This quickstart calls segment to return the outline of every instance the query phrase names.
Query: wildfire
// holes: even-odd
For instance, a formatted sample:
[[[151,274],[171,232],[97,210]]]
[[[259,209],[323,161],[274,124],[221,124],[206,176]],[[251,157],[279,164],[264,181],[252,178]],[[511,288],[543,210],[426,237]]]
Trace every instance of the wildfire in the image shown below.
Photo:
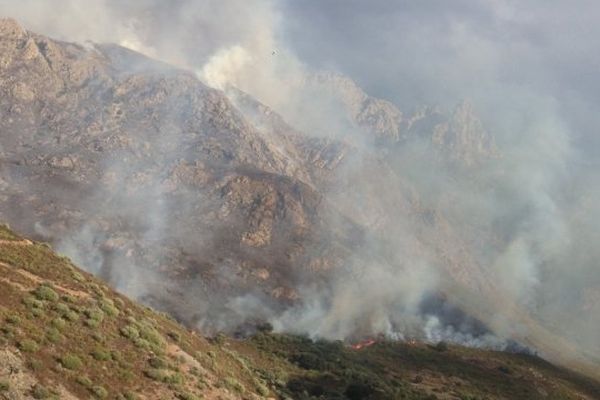
[[[376,343],[376,340],[372,339],[367,339],[350,346],[353,350],[360,350],[360,349],[368,347]]]

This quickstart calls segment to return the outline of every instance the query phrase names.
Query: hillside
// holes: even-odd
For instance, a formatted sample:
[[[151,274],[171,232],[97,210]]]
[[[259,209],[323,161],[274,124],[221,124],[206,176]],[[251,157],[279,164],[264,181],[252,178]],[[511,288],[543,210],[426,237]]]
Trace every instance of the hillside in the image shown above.
[[[110,289],[101,281],[77,268],[69,259],[58,255],[46,244],[25,239],[3,226],[0,233],[0,399],[202,399],[318,399],[595,399],[600,398],[600,383],[556,367],[534,356],[470,349],[441,343],[435,346],[417,342],[365,342],[352,347],[342,342],[312,341],[304,337],[270,333],[268,325],[251,338],[235,339],[222,335],[209,339],[185,328],[167,316],[135,303]]]

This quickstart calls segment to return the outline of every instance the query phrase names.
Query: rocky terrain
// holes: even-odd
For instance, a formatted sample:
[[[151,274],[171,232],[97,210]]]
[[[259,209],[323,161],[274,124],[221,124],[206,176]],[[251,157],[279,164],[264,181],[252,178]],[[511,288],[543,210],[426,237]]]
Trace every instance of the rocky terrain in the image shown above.
[[[421,157],[448,171],[469,171],[501,157],[492,138],[466,101],[449,114],[428,106],[408,115],[391,103],[370,97],[347,78],[331,74],[316,74],[305,84],[331,94],[359,134],[346,139],[298,131],[271,109],[239,91],[222,92],[203,85],[194,74],[161,63],[115,45],[80,45],[60,42],[25,30],[14,20],[0,20],[0,217],[18,231],[49,243],[119,291],[174,316],[177,320],[208,333],[224,330],[245,335],[254,332],[263,321],[281,321],[280,315],[311,300],[309,293],[334,293],[333,276],[363,279],[371,265],[393,266],[389,276],[399,280],[405,270],[426,281],[426,270],[411,260],[425,260],[444,278],[433,298],[446,299],[502,336],[509,337],[541,351],[546,356],[589,372],[591,360],[574,364],[562,355],[573,350],[570,343],[547,332],[540,324],[508,300],[500,313],[492,306],[502,299],[476,251],[478,243],[503,240],[480,228],[452,219],[452,193],[423,194],[404,163],[407,157]],[[318,334],[332,338],[361,338],[386,332],[372,320],[377,316],[366,299],[342,329],[337,322],[324,326]],[[418,328],[391,318],[389,330],[409,336],[424,336]],[[510,317],[531,328],[537,335],[510,331],[497,321]],[[364,141],[368,147],[358,146],[356,140]],[[474,302],[475,294],[487,294]]]
[[[244,340],[236,340],[220,335],[209,339],[185,328],[166,315],[157,313],[126,298],[106,286],[104,282],[77,268],[67,257],[56,255],[47,243],[27,240],[1,225],[0,233],[0,399],[220,399],[436,399],[598,399],[600,384],[531,356],[466,348],[440,343],[434,346],[418,342],[392,342],[379,338],[351,345],[340,342],[313,341],[306,337],[270,333],[269,325],[262,325],[257,334]]]

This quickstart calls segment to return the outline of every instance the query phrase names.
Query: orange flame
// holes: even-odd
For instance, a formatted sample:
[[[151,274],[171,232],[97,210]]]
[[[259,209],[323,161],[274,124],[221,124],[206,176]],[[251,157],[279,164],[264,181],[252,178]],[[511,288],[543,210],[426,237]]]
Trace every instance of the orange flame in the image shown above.
[[[359,350],[363,348],[368,347],[376,343],[377,342],[373,339],[369,339],[362,341],[353,345],[351,345],[351,348],[355,350]]]

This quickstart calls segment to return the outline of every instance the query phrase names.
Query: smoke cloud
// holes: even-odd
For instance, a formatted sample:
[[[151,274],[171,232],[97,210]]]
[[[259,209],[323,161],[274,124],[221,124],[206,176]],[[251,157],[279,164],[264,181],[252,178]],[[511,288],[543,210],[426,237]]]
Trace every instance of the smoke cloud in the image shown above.
[[[600,10],[597,2],[498,1],[486,2],[460,1],[286,1],[188,0],[119,2],[110,0],[76,1],[0,0],[0,13],[20,20],[29,29],[67,41],[113,42],[193,72],[206,84],[223,92],[266,137],[271,134],[240,104],[239,89],[270,107],[304,135],[343,141],[352,149],[327,196],[328,202],[375,234],[349,258],[342,271],[333,272],[325,285],[303,280],[297,288],[303,304],[282,311],[265,298],[252,293],[229,299],[225,320],[205,322],[218,313],[207,306],[197,324],[221,328],[249,316],[268,319],[279,329],[335,339],[382,334],[398,338],[421,337],[432,341],[447,340],[479,347],[506,348],[512,335],[517,341],[536,334],[520,314],[524,312],[552,333],[564,337],[599,358],[600,286],[598,232],[600,195],[597,156],[600,145],[596,129],[600,122],[594,106],[598,103],[598,29],[595,19]],[[495,149],[485,162],[451,168],[434,158],[430,137],[396,140],[403,145],[383,151],[369,127],[359,121],[364,101],[374,101],[367,94],[383,99],[376,106],[397,114],[403,125],[422,114],[443,115],[473,129],[480,123],[493,139]],[[482,319],[487,318],[476,303],[492,288],[494,294],[486,303],[505,302],[504,310],[484,321],[492,331],[474,328],[461,317],[448,319],[443,307],[423,312],[423,302],[441,291],[450,293],[447,299]],[[100,275],[102,255],[94,247],[94,234],[86,229],[62,249]],[[472,255],[464,281],[469,293],[452,298],[447,270],[440,266],[440,259],[452,260],[465,246]],[[147,220],[151,233],[148,244],[164,237],[160,185],[150,184],[148,198],[156,219]],[[137,267],[121,269],[114,282],[139,282]],[[449,232],[460,232],[461,241],[444,244],[450,254],[441,254],[437,242]],[[469,129],[458,133],[458,142],[479,154],[483,145],[469,143]],[[410,209],[418,208],[427,217],[419,224]],[[390,165],[385,173],[374,172],[382,158]],[[542,335],[530,345],[551,346]],[[470,119],[465,110],[471,107],[480,122]],[[142,294],[125,284],[119,288],[136,295]],[[419,193],[419,199],[412,201],[411,191]]]

